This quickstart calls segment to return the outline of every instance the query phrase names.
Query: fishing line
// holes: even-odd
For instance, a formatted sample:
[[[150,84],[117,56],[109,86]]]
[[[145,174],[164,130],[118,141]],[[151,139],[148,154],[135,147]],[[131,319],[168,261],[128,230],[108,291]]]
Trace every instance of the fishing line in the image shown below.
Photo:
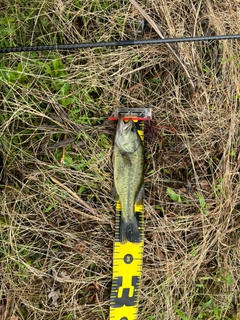
[[[75,50],[78,49],[90,48],[111,47],[120,47],[140,45],[146,45],[163,44],[170,43],[191,42],[212,41],[227,40],[236,39],[240,39],[240,34],[233,35],[222,35],[212,36],[190,37],[175,38],[155,39],[150,39],[138,40],[136,39],[119,41],[103,42],[80,43],[68,44],[60,44],[37,46],[24,46],[12,47],[0,48],[0,53],[20,52],[47,51]]]

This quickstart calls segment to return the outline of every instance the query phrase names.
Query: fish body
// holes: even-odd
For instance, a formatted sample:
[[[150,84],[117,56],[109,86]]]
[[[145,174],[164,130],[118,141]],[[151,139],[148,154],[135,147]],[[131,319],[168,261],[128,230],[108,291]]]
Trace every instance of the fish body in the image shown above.
[[[144,160],[144,150],[143,143],[138,133],[135,125],[132,119],[125,123],[120,117],[118,124],[115,139],[113,162],[114,162],[114,183],[116,198],[120,202],[121,206],[120,240],[122,242],[130,241],[131,242],[140,242],[141,240],[134,208],[135,202],[142,203],[143,201],[143,182]]]

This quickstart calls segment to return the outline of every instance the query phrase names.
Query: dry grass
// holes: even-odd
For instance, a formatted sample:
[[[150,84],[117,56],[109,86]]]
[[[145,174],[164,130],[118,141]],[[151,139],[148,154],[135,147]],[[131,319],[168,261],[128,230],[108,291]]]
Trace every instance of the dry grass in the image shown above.
[[[111,198],[112,168],[111,156],[114,125],[105,120],[115,107],[153,107],[153,125],[174,127],[176,134],[166,129],[159,129],[164,135],[164,140],[146,139],[146,223],[143,273],[138,320],[153,319],[240,319],[239,237],[240,207],[239,185],[240,145],[239,131],[240,63],[240,46],[238,40],[207,43],[184,43],[173,47],[186,67],[195,86],[192,91],[189,80],[173,54],[164,46],[94,49],[71,52],[7,54],[0,57],[1,128],[0,137],[4,171],[0,193],[1,199],[0,235],[1,239],[0,256],[1,289],[0,294],[0,315],[2,320],[35,319],[86,319],[91,320],[108,319],[109,296],[111,287],[112,253],[114,230],[114,206]],[[0,1],[1,46],[27,44],[48,44],[56,42],[106,41],[133,38],[142,17],[128,1],[70,1],[53,0],[27,3],[22,0]],[[165,37],[239,33],[239,0],[217,1],[173,1],[148,1],[148,8],[139,2],[157,24]],[[170,199],[168,187],[181,197],[181,203]],[[149,27],[144,37],[158,37]]]

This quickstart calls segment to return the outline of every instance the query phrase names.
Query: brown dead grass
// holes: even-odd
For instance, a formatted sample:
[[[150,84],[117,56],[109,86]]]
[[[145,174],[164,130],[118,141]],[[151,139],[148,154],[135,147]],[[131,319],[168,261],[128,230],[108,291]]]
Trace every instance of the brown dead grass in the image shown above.
[[[111,149],[115,126],[105,120],[115,107],[153,107],[153,123],[164,135],[164,140],[146,138],[146,222],[143,273],[140,298],[139,319],[180,319],[178,309],[189,319],[239,319],[239,224],[240,220],[239,171],[240,160],[239,117],[240,78],[239,74],[240,48],[238,40],[205,43],[188,43],[172,46],[186,67],[195,86],[193,92],[184,71],[166,46],[154,46],[85,50],[66,53],[39,53],[34,57],[28,53],[3,55],[0,62],[5,61],[5,68],[14,69],[21,61],[28,80],[11,82],[5,79],[1,84],[1,147],[4,163],[3,187],[1,191],[0,268],[1,281],[0,300],[1,320],[30,319],[108,319],[109,298],[111,286],[112,254],[114,231],[114,206],[111,198],[112,178]],[[35,43],[108,41],[112,39],[132,39],[142,16],[126,1],[118,2],[80,1],[66,1],[55,0],[27,4],[10,0],[5,13],[15,19],[15,31],[9,39],[15,45],[26,42]],[[239,33],[239,1],[212,2],[207,0],[197,1],[162,1],[149,1],[148,7],[139,2],[157,24],[165,37]],[[67,95],[79,101],[79,109],[72,115],[76,102],[63,108],[58,91],[51,83],[58,81],[44,69],[44,65],[57,57],[61,59],[67,73],[60,76],[62,83],[70,83],[71,89]],[[174,203],[167,194],[167,188],[173,189],[184,201]],[[148,27],[145,38],[157,37],[155,32]],[[71,158],[72,164],[68,165],[60,162],[62,156]],[[79,124],[79,118],[87,115],[88,120]],[[177,134],[163,128],[165,125],[175,129]],[[20,14],[30,17],[27,21],[20,20]],[[10,5],[15,5],[16,12],[11,14]],[[204,199],[205,205],[202,209],[200,197]],[[34,18],[30,13],[35,9]]]

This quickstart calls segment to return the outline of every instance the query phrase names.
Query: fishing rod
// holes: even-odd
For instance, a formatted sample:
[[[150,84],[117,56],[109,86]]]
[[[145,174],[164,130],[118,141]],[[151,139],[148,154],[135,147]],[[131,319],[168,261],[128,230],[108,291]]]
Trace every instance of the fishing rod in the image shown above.
[[[187,42],[215,41],[224,40],[240,39],[240,34],[236,34],[232,35],[223,35],[209,36],[187,37],[175,38],[153,39],[149,39],[137,40],[137,39],[117,41],[103,42],[80,43],[66,44],[59,44],[36,46],[24,46],[10,47],[0,48],[0,53],[20,52],[47,51],[75,50],[78,49],[90,48],[111,47],[120,47],[140,45],[150,45],[159,44]]]

